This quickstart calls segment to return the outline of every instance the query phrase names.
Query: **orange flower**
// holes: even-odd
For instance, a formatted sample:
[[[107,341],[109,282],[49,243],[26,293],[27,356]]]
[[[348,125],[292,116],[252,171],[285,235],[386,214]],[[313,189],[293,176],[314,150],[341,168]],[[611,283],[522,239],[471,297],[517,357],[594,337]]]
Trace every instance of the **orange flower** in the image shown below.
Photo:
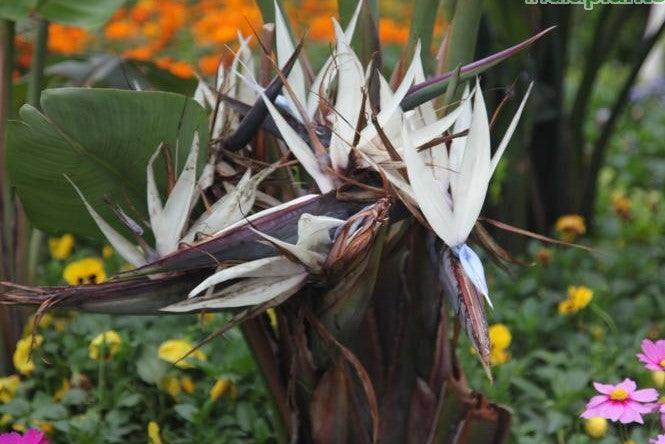
[[[15,40],[15,44],[17,55],[16,61],[18,69],[26,69],[30,66],[32,58],[33,46],[31,42],[21,35],[17,35]]]
[[[215,75],[217,71],[218,66],[220,62],[220,57],[215,55],[208,55],[200,58],[198,62],[198,65],[201,71],[205,75]]]
[[[83,29],[76,27],[63,25],[56,23],[52,23],[49,27],[48,49],[53,52],[67,55],[81,52],[86,46],[90,38],[89,34]]]
[[[309,32],[308,37],[314,40],[325,41],[329,41],[333,39],[334,33],[331,20],[328,16],[317,16],[312,18],[309,22]]]
[[[157,67],[167,70],[177,77],[186,78],[190,78],[194,76],[194,71],[192,67],[188,63],[181,61],[177,61],[171,58],[167,57],[163,57],[156,60],[155,63]]]
[[[132,22],[123,20],[121,21],[110,22],[106,27],[104,32],[107,39],[112,40],[122,40],[129,39],[135,37],[138,33],[138,27]]]
[[[153,58],[156,52],[155,48],[150,45],[145,45],[127,49],[123,52],[123,56],[127,59],[131,59],[141,61],[147,61]]]
[[[388,43],[403,44],[407,42],[409,32],[407,27],[400,25],[394,20],[387,18],[381,18],[379,22],[379,34],[380,40],[384,43]]]
[[[129,13],[131,20],[139,24],[144,22],[149,19],[149,18],[155,9],[154,1],[150,0],[139,0]]]

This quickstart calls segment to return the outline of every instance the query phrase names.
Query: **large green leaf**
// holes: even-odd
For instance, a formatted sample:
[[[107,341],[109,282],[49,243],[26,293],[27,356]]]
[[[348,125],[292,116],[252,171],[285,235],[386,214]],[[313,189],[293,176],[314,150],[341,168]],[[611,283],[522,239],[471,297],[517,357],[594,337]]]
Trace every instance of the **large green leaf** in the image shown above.
[[[2,0],[0,4],[0,16],[14,20],[20,20],[27,17],[33,11],[51,21],[89,28],[101,27],[126,0],[48,0],[39,2],[38,0]]]
[[[89,201],[106,220],[112,223],[116,220],[104,199],[109,198],[136,219],[147,219],[146,202],[146,166],[149,158],[163,140],[170,145],[173,158],[179,169],[184,165],[195,129],[200,132],[200,140],[207,141],[207,115],[199,105],[188,97],[166,92],[140,92],[106,89],[61,88],[44,91],[41,99],[42,113],[27,104],[20,109],[21,121],[11,121],[9,125],[7,159],[10,176],[30,220],[37,227],[50,233],[69,232],[87,236],[101,236],[96,226],[71,186],[64,178],[65,173],[80,187]],[[207,148],[203,142],[199,162],[206,162]],[[157,165],[155,170],[162,175],[157,180],[164,183],[164,165]],[[177,149],[176,138],[180,141]]]

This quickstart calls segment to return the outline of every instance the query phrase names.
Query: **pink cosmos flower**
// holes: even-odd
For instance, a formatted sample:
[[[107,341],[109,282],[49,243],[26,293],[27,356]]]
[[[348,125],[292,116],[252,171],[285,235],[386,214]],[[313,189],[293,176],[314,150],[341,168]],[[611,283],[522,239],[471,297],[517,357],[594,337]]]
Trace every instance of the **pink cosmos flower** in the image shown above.
[[[665,444],[665,434],[661,434],[655,438],[650,439],[649,442],[651,444]]]
[[[587,403],[585,411],[581,414],[582,418],[603,417],[615,422],[618,421],[625,424],[633,422],[637,422],[643,424],[642,414],[653,412],[653,403],[658,397],[658,392],[654,389],[650,389],[636,390],[636,382],[627,378],[622,382],[615,385],[604,384],[593,382],[595,388],[600,394],[594,397]]]
[[[637,356],[640,361],[644,363],[646,368],[653,371],[660,371],[665,370],[665,339],[662,339],[655,342],[645,339],[641,342],[642,352],[644,353],[638,353]]]
[[[28,429],[23,436],[15,432],[7,433],[0,435],[0,444],[49,444],[49,442],[46,438],[44,433],[36,429]]]

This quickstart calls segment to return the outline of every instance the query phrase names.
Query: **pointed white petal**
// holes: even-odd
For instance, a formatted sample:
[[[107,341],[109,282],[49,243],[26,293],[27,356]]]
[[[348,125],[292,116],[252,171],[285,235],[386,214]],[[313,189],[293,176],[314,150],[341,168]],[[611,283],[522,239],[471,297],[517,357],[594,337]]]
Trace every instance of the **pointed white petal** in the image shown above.
[[[306,213],[300,217],[298,224],[298,235],[297,246],[319,253],[326,253],[331,242],[330,233],[331,229],[342,225],[346,222],[340,219],[324,216],[316,216]]]
[[[454,138],[451,144],[449,155],[449,179],[451,188],[454,190],[458,179],[465,148],[467,136],[462,136]],[[468,83],[464,89],[462,97],[461,112],[457,119],[453,128],[453,133],[457,134],[470,129],[472,114],[472,102],[469,90]]]
[[[439,137],[452,126],[461,114],[463,110],[463,106],[460,106],[445,116],[423,127],[416,129],[411,136],[415,145],[418,146],[428,142],[437,137]]]
[[[231,308],[262,304],[274,299],[285,297],[296,293],[304,284],[308,275],[307,273],[301,273],[288,278],[255,278],[244,280],[232,285],[220,292],[208,296],[189,299],[182,302],[165,307],[162,311],[173,312],[189,312],[198,310]]]
[[[437,120],[437,116],[434,107],[433,99],[422,104],[415,109],[418,115],[420,126],[428,125],[433,123]],[[421,57],[417,57],[414,76],[414,83],[420,83],[426,81]]]
[[[284,66],[295,51],[295,47],[291,39],[291,36],[280,7],[275,0],[275,22],[276,20],[275,39],[276,49],[278,64],[280,68]],[[296,99],[305,107],[306,102],[305,79],[304,72],[299,60],[296,60],[287,78],[288,82],[294,93]],[[299,109],[295,105],[293,100],[288,93],[286,98],[295,117],[299,120],[302,118],[296,110]]]
[[[107,223],[92,207],[88,202],[81,191],[71,179],[65,175],[65,177],[73,187],[86,207],[89,213],[99,228],[111,245],[118,253],[124,259],[135,267],[139,267],[146,264],[146,260],[137,248]]]
[[[250,227],[253,231],[273,245],[277,248],[286,251],[307,267],[317,271],[326,259],[326,255],[312,251],[298,244],[294,245],[261,232]]]
[[[474,106],[471,124],[467,138],[457,183],[452,192],[456,230],[458,235],[458,243],[464,242],[469,235],[481,211],[485,198],[490,176],[490,138],[488,118],[482,93],[478,84],[474,96]]]
[[[158,218],[152,224],[152,228],[156,243],[156,248],[158,253],[163,256],[177,250],[178,245],[182,232],[189,217],[191,208],[192,197],[195,191],[196,179],[196,171],[199,148],[199,136],[197,131],[193,139],[192,146],[185,165],[176,183],[169,196],[162,212]]]
[[[154,162],[162,149],[161,144],[149,160],[146,170],[147,170],[147,204],[151,225],[160,222],[155,222],[161,214],[163,209],[160,195],[156,183],[153,166]]]
[[[457,237],[454,225],[453,214],[443,195],[443,191],[435,179],[431,169],[425,163],[424,159],[414,146],[410,138],[409,130],[405,125],[402,132],[404,147],[403,154],[409,180],[419,206],[425,217],[436,234],[449,246],[457,245]]]
[[[336,64],[338,71],[338,80],[337,95],[335,103],[335,109],[332,114],[333,127],[329,150],[332,165],[335,170],[342,170],[346,168],[351,147],[356,134],[356,127],[363,102],[362,97],[363,79],[362,64],[345,40],[344,33],[334,18],[333,23],[337,37]]]
[[[274,168],[266,168],[255,176],[251,177],[251,171],[248,169],[235,188],[212,205],[208,212],[204,213],[191,227],[187,233],[183,238],[183,242],[191,243],[197,233],[212,234],[240,220],[249,214],[254,204],[256,196],[256,190],[259,184],[270,174],[274,171]]]
[[[460,246],[453,249],[454,253],[458,256],[464,272],[473,284],[485,298],[491,308],[493,308],[493,305],[489,297],[488,287],[486,282],[485,273],[481,260],[473,250],[465,243]]]
[[[265,95],[266,94],[260,93],[274,121],[286,143],[289,149],[294,155],[312,178],[314,179],[322,193],[326,193],[334,188],[332,180],[329,176],[322,171],[316,157],[310,148],[300,137],[294,129],[290,126],[279,112]]]
[[[496,151],[491,161],[490,177],[493,174],[516,128],[531,90],[533,86],[533,82],[531,82],[522,101],[519,106]]]
[[[282,256],[275,256],[247,262],[234,266],[220,270],[204,280],[189,293],[188,297],[193,297],[208,289],[228,280],[234,279],[256,277],[286,277],[305,272],[305,269],[300,265],[293,262]]]

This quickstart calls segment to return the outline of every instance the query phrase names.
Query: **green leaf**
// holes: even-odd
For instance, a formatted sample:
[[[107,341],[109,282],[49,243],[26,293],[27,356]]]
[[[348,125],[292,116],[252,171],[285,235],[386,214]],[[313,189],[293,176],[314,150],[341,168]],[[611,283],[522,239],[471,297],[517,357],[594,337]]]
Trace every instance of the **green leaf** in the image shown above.
[[[13,20],[20,20],[28,17],[33,11],[50,21],[88,28],[98,28],[108,21],[116,10],[124,4],[125,0],[53,0],[38,2],[38,0],[7,0],[0,3],[0,16]]]
[[[160,381],[164,378],[169,367],[167,363],[158,358],[157,350],[153,347],[145,350],[141,357],[137,360],[136,364],[138,376],[146,383],[158,385]]]
[[[9,125],[7,161],[10,176],[28,216],[35,227],[50,233],[66,232],[101,238],[101,234],[72,187],[64,178],[65,173],[81,188],[87,199],[106,221],[126,233],[116,220],[105,201],[107,197],[124,209],[135,219],[147,219],[146,200],[146,166],[149,158],[163,140],[170,146],[173,158],[179,169],[184,165],[195,129],[200,132],[200,140],[207,141],[207,117],[205,111],[192,99],[175,94],[162,92],[141,92],[105,89],[62,88],[47,90],[43,93],[41,102],[43,114],[27,104],[20,109],[21,121],[11,121]],[[158,179],[158,183],[164,183],[164,165],[157,165]],[[207,160],[207,148],[204,143],[200,166]]]

